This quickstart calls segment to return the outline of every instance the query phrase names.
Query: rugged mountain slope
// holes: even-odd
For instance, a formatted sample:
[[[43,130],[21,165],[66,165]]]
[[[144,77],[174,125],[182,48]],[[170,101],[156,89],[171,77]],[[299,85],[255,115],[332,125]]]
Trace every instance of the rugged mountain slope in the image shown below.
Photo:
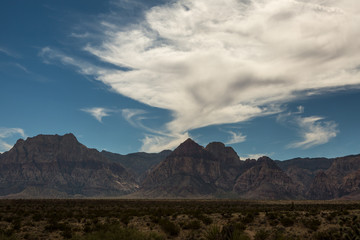
[[[307,198],[320,200],[321,199],[332,199],[336,197],[337,196],[338,188],[337,184],[333,181],[332,180],[325,172],[322,171],[317,174],[308,191],[306,194]]]
[[[172,152],[167,150],[157,154],[137,153],[126,155],[122,155],[105,152],[100,153],[94,149],[89,149],[78,142],[74,135],[68,134],[63,136],[53,135],[41,135],[25,140],[19,140],[11,150],[0,155],[0,197],[17,198],[31,197],[46,198],[91,197],[111,197],[126,195],[126,197],[167,198],[210,198],[227,196],[251,199],[360,199],[360,155],[349,156],[332,159],[321,158],[311,159],[294,159],[282,162],[274,161],[267,157],[256,159],[241,161],[235,151],[230,147],[218,142],[211,143],[204,148],[189,138]],[[139,187],[132,174],[118,162],[120,162],[139,176],[146,176]]]
[[[274,161],[266,157],[262,157],[258,161],[254,160],[241,161],[235,151],[231,148],[217,142],[210,143],[205,149],[190,139],[189,139],[182,144],[150,173],[143,183],[141,191],[145,196],[174,197],[211,197],[218,194],[233,193],[237,194],[241,198],[264,199],[280,199],[301,198],[302,188],[297,184],[278,167]]]
[[[319,173],[312,184],[307,194],[307,198],[314,199],[322,199],[345,198],[353,198],[360,199],[360,190],[359,192],[360,184],[360,155],[351,155],[349,156],[341,157],[333,159],[331,166],[325,171],[323,173]]]
[[[89,149],[78,142],[74,135],[67,134],[63,136],[53,135],[41,135],[25,140],[18,140],[14,147],[10,151],[3,153],[0,157],[0,195],[14,195],[20,197],[72,197],[117,196],[135,191],[138,187],[134,180],[134,177],[123,167],[120,164],[112,162],[107,159],[95,149]]]
[[[163,160],[169,155],[173,152],[169,150],[165,150],[159,153],[144,153],[146,152],[133,153],[125,155],[118,154],[105,151],[101,152],[105,157],[112,161],[119,163],[123,166],[135,173],[138,180],[143,180],[143,179],[149,170],[155,166]]]
[[[301,185],[304,189],[308,189],[314,180],[315,176],[321,171],[326,171],[331,165],[334,159],[320,158],[296,158],[291,160],[281,161],[276,161],[276,163],[288,176],[292,178],[293,181]]]
[[[162,162],[153,169],[144,180],[141,191],[145,196],[168,197],[194,197],[209,196],[217,192],[228,190],[233,184],[238,173],[238,169],[241,164],[239,158],[232,148],[226,148],[223,144],[217,143],[209,144],[206,149],[196,143],[189,138],[176,149]]]
[[[280,169],[274,161],[267,157],[261,157],[256,161],[254,165],[247,170],[237,179],[235,184],[233,188],[235,192],[239,194],[241,198],[256,199],[292,199],[301,198],[302,189],[298,184],[294,183],[290,177],[286,173]]]
[[[242,170],[243,161],[240,161],[240,159],[236,152],[231,147],[227,147],[222,143],[218,142],[214,142],[207,145],[205,149],[212,154],[217,161],[219,161],[219,175],[215,181],[215,185],[223,190],[228,191],[232,190],[232,186],[234,185],[235,181],[239,174],[241,174]]]

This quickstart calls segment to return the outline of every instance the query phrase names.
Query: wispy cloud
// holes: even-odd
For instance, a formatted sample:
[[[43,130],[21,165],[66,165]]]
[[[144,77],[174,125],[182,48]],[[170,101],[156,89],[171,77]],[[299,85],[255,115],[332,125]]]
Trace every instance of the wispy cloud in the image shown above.
[[[7,151],[12,148],[12,145],[8,143],[6,139],[15,136],[19,136],[23,138],[27,137],[23,129],[19,128],[5,128],[1,127],[0,130],[0,153],[6,151]]]
[[[298,109],[297,113],[300,114],[304,113],[305,108],[303,107],[305,106],[301,106],[301,105],[296,108]]]
[[[226,144],[234,144],[244,142],[246,140],[246,136],[244,135],[240,132],[228,131],[228,132],[231,136],[230,140],[227,141]]]
[[[293,100],[298,97],[305,97],[313,93],[320,94],[329,89],[360,86],[360,71],[354,71],[360,62],[360,46],[354,39],[360,38],[360,0],[328,1],[316,0],[311,2],[299,0],[257,0],[249,1],[227,0],[178,0],[146,10],[144,20],[130,26],[119,26],[103,19],[99,23],[103,28],[103,43],[99,45],[87,45],[85,50],[105,61],[128,71],[101,69],[45,47],[41,53],[49,59],[58,59],[64,64],[73,65],[79,68],[81,73],[93,75],[118,93],[154,107],[167,109],[173,112],[173,120],[165,125],[166,131],[171,138],[183,138],[190,130],[211,125],[246,121],[252,118],[281,112],[280,105]],[[332,124],[328,125],[317,119],[308,130],[331,129]],[[143,148],[152,144],[159,145],[162,141],[155,136],[145,136]],[[310,137],[304,136],[306,140],[297,146],[307,147],[323,141],[319,140],[310,141]]]
[[[86,38],[90,36],[90,33],[86,32],[84,33],[71,33],[71,35],[69,36],[76,38]]]
[[[311,116],[313,117],[304,117],[306,118],[296,117],[296,121],[301,130],[300,131],[301,135],[303,139],[301,141],[293,143],[287,146],[290,148],[301,148],[306,149],[329,142],[332,138],[336,137],[339,131],[335,122],[329,121],[323,121],[322,117]]]
[[[3,47],[0,47],[0,53],[2,53],[13,58],[19,58],[20,56],[20,55],[14,52],[13,51]]]
[[[110,116],[110,113],[114,112],[114,110],[100,107],[95,107],[91,108],[87,108],[81,109],[81,111],[89,113],[91,115],[97,120],[101,123],[102,123],[102,119],[105,117]]]
[[[299,148],[306,149],[329,142],[333,138],[337,136],[338,131],[338,125],[333,121],[325,121],[323,117],[315,116],[304,117],[301,115],[305,112],[305,108],[302,106],[298,106],[296,112],[289,112],[278,114],[277,119],[278,122],[287,125],[291,126],[296,128],[302,138],[302,140],[287,145],[288,148]]]
[[[122,115],[126,121],[127,121],[134,127],[143,127],[143,125],[140,121],[147,118],[143,116],[146,112],[146,111],[139,109],[124,109],[120,112],[122,112]]]

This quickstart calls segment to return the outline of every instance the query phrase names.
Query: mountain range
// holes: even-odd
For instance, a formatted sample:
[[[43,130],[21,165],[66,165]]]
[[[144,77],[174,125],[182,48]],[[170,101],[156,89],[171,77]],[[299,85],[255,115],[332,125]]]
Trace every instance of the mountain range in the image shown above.
[[[325,158],[296,158],[284,161],[277,161],[264,156],[256,160],[252,159],[241,160],[236,152],[231,148],[219,142],[211,142],[204,148],[189,138],[173,151],[165,150],[159,153],[135,153],[124,155],[88,148],[80,143],[73,134],[67,134],[63,136],[55,135],[39,135],[25,140],[19,139],[11,150],[0,155],[0,198],[7,198],[221,198],[256,199],[360,199],[360,155],[354,155],[329,159]]]

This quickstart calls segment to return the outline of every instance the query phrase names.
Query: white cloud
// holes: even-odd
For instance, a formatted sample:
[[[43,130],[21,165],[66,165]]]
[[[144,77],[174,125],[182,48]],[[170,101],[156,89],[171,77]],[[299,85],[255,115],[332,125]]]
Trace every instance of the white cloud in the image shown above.
[[[20,136],[25,138],[26,136],[24,130],[20,128],[0,128],[0,138],[6,138],[10,137],[14,135],[20,135]]]
[[[304,117],[306,118],[296,117],[296,121],[298,125],[301,129],[301,135],[304,140],[297,142],[288,145],[289,148],[301,148],[306,149],[329,142],[332,138],[336,137],[338,132],[337,125],[335,122],[329,121],[323,121],[322,122],[323,118],[314,116],[310,117]]]
[[[163,136],[155,135],[146,135],[144,139],[141,140],[143,144],[140,151],[149,152],[160,152],[163,150],[169,149],[173,149],[178,146],[188,138],[190,137],[188,133],[185,133],[181,135],[167,135]]]
[[[6,151],[10,150],[13,146],[6,141],[6,139],[15,136],[19,136],[23,138],[27,137],[23,129],[19,128],[2,128],[4,127],[0,128],[0,153]]]
[[[167,109],[173,112],[173,120],[165,126],[169,140],[186,135],[189,130],[211,125],[246,121],[252,118],[282,112],[279,107],[282,103],[291,101],[298,97],[305,97],[311,94],[320,94],[331,89],[358,87],[360,83],[360,71],[356,70],[360,62],[360,45],[354,39],[360,38],[360,0],[327,1],[319,0],[310,1],[296,0],[254,0],[250,1],[228,0],[180,0],[152,8],[145,12],[145,19],[136,25],[126,26],[119,26],[102,19],[103,35],[104,40],[101,45],[89,45],[84,49],[104,61],[130,70],[126,71],[103,69],[46,48],[41,53],[45,59],[60,59],[61,63],[77,66],[83,74],[96,75],[96,79],[106,84],[118,93],[154,107]],[[315,121],[307,128],[324,134],[319,140],[308,136],[298,146],[306,147],[323,142],[332,137],[325,134],[334,125]],[[155,135],[148,136],[143,140],[144,146],[159,145],[162,141]]]
[[[125,119],[127,121],[134,127],[141,127],[143,126],[141,122],[141,120],[146,119],[143,115],[146,114],[146,111],[139,109],[124,109],[120,112],[122,112],[122,115]]]
[[[240,156],[241,161],[242,160],[251,159],[256,159],[256,160],[261,157],[265,156],[269,156],[268,157],[274,154],[272,153],[258,153],[254,154],[250,154],[242,156]]]
[[[102,118],[109,116],[110,116],[110,113],[114,112],[114,110],[100,107],[96,107],[92,108],[85,108],[80,110],[86,112],[90,114],[97,120],[101,123],[102,123]]]
[[[228,132],[231,136],[230,140],[225,143],[228,144],[234,144],[244,142],[246,140],[246,136],[244,134],[243,136],[241,132],[239,132],[237,133],[233,131],[228,131]]]

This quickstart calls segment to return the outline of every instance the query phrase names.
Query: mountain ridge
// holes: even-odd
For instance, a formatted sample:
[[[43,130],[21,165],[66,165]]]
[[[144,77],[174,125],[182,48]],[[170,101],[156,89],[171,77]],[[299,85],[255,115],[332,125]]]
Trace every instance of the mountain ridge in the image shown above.
[[[11,150],[0,154],[0,198],[68,198],[107,197],[146,198],[213,198],[230,196],[234,198],[249,199],[360,199],[360,155],[352,155],[335,158],[296,158],[284,161],[277,161],[265,156],[257,160],[253,159],[241,160],[234,149],[220,142],[211,142],[205,148],[189,138],[177,147],[174,151],[166,150],[159,153],[135,153],[124,155],[88,148],[79,142],[73,134],[60,135],[39,135],[25,140],[19,139]]]

